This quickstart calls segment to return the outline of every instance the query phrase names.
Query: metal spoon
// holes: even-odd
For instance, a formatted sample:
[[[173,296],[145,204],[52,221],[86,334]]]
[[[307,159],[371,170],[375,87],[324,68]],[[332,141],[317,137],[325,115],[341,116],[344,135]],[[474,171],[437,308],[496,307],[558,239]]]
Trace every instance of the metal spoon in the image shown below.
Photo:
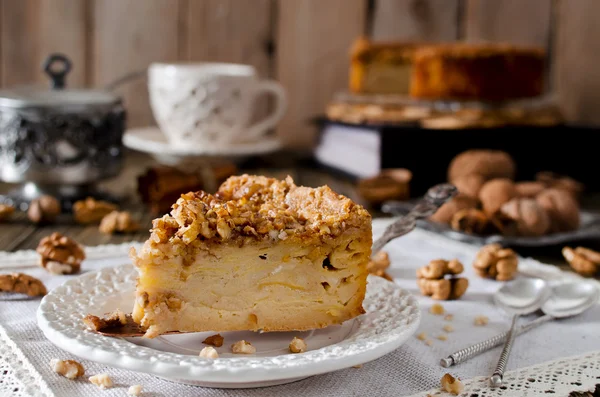
[[[502,386],[503,376],[516,334],[516,327],[519,316],[532,313],[539,309],[542,305],[550,296],[550,290],[544,280],[540,279],[520,278],[504,285],[494,296],[494,302],[508,313],[513,315],[511,326],[496,368],[490,379],[490,385],[494,387]]]
[[[578,282],[570,282],[554,286],[551,290],[551,296],[540,308],[546,314],[530,322],[517,330],[516,335],[525,333],[543,324],[555,319],[577,315],[582,313],[590,308],[598,302],[600,298],[600,291],[593,283],[576,281]],[[453,353],[439,362],[442,367],[448,367],[462,363],[473,357],[500,345],[505,341],[508,335],[508,331],[494,337],[472,345]]]

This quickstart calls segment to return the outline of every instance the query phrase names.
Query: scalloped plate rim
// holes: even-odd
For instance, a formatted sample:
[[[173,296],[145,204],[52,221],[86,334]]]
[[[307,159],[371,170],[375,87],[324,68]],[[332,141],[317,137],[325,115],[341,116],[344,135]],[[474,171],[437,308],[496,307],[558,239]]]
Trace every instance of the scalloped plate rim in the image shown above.
[[[61,293],[70,285],[76,285],[85,279],[96,278],[102,273],[122,271],[129,267],[134,272],[133,265],[124,265],[88,273],[70,280],[51,291],[43,298],[37,311],[37,319],[38,325],[44,334],[53,344],[66,351],[82,358],[119,368],[147,373],[166,378],[178,382],[187,381],[238,385],[251,382],[294,381],[311,376],[328,373],[372,361],[394,351],[407,341],[416,331],[420,323],[421,316],[418,301],[413,295],[399,286],[383,279],[369,275],[369,285],[380,287],[393,284],[392,291],[396,291],[406,296],[407,304],[402,311],[411,310],[411,313],[404,315],[412,317],[403,328],[394,330],[395,337],[385,342],[380,342],[354,354],[332,357],[322,360],[316,360],[307,365],[294,365],[293,360],[278,367],[265,369],[256,366],[220,368],[214,368],[209,365],[193,365],[207,363],[207,359],[172,353],[158,352],[162,354],[181,356],[183,360],[177,364],[163,362],[150,354],[144,359],[127,355],[115,349],[108,351],[80,340],[86,335],[100,336],[84,329],[83,324],[78,338],[70,338],[52,325],[52,321],[46,317],[46,307],[50,305],[49,301]],[[321,350],[340,345],[344,345],[347,339],[339,343],[305,353],[293,355],[293,357],[314,355]],[[260,361],[261,357],[240,357],[239,360]],[[208,363],[224,360],[238,360],[238,358],[219,358]],[[157,352],[149,347],[137,346],[150,352]],[[120,337],[119,343],[132,343]],[[265,361],[273,358],[265,356]],[[277,357],[290,357],[290,354]],[[256,387],[249,383],[248,387]],[[361,329],[359,324],[357,332]]]

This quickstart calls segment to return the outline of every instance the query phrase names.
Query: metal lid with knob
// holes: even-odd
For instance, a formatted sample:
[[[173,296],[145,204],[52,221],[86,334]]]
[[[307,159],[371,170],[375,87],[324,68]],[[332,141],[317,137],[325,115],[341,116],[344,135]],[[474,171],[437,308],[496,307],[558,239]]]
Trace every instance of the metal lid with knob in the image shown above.
[[[43,63],[43,70],[50,78],[50,89],[46,89],[34,86],[25,86],[8,89],[0,90],[0,108],[14,108],[18,109],[27,108],[80,108],[112,105],[120,103],[121,99],[115,94],[105,90],[91,89],[67,89],[66,78],[72,68],[72,63],[66,55],[56,53],[49,56]]]

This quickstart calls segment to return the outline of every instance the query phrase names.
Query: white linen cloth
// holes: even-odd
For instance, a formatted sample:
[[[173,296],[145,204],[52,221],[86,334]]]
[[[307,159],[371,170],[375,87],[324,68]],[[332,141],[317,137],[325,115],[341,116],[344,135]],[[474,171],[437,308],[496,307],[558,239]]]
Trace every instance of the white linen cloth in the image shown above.
[[[13,296],[0,296],[0,396],[125,396],[130,385],[139,384],[143,386],[143,396],[240,396],[312,396],[335,395],[339,397],[352,396],[383,396],[426,395],[438,389],[441,377],[448,372],[465,380],[475,377],[484,377],[467,381],[466,397],[476,390],[479,396],[508,395],[522,396],[545,395],[543,391],[551,389],[558,395],[566,395],[568,391],[585,389],[600,381],[596,379],[600,358],[600,306],[596,306],[580,316],[548,323],[517,338],[507,369],[534,367],[507,375],[507,379],[521,379],[519,384],[503,389],[488,389],[485,380],[493,371],[500,353],[499,347],[448,370],[439,366],[439,359],[457,350],[507,330],[510,319],[492,304],[491,297],[502,283],[477,278],[471,267],[477,248],[417,229],[408,235],[390,243],[384,249],[389,253],[392,264],[389,272],[400,286],[418,295],[415,270],[436,258],[459,259],[465,266],[470,285],[467,292],[460,300],[442,302],[447,312],[454,316],[451,322],[427,312],[434,301],[425,297],[419,298],[422,309],[422,321],[417,334],[424,332],[433,344],[429,346],[415,337],[395,351],[360,368],[351,368],[285,385],[254,389],[210,389],[174,383],[146,374],[118,369],[74,357],[51,344],[37,327],[35,316],[40,299],[17,299]],[[52,372],[49,363],[52,358],[80,360],[86,370],[86,376],[74,382]],[[555,282],[578,276],[561,272],[557,268],[524,258],[519,269],[526,274],[534,273]],[[110,247],[117,257],[87,260],[82,267],[83,273],[130,262],[122,250]],[[40,267],[13,268],[41,279],[50,290],[73,276],[52,276]],[[102,390],[87,381],[87,376],[106,372],[116,384],[112,389]],[[436,339],[445,324],[451,324],[455,331],[447,333],[448,339],[444,341]],[[374,223],[374,234],[379,236],[389,221],[377,219]],[[474,326],[473,321],[477,315],[486,315],[489,319],[487,326]],[[25,263],[31,260],[32,253],[21,253]],[[573,360],[549,361],[584,354]],[[586,364],[584,369],[570,368]],[[597,371],[595,376],[587,375],[593,370]],[[534,315],[526,318],[523,322],[532,319]]]

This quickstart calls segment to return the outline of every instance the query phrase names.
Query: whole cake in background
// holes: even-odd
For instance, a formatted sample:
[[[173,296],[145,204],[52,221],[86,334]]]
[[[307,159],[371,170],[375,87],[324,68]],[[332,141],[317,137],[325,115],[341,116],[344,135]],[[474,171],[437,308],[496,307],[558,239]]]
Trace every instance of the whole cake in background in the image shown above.
[[[146,329],[145,337],[154,337],[169,331],[223,331],[246,330],[282,331],[315,329],[341,323],[364,313],[362,305],[365,294],[372,240],[371,217],[365,209],[327,187],[312,188],[297,186],[290,177],[280,180],[258,176],[243,175],[229,178],[220,187],[215,195],[200,192],[184,194],[176,201],[170,214],[154,220],[151,235],[139,252],[131,252],[138,274],[135,305],[132,314],[134,321]]]

